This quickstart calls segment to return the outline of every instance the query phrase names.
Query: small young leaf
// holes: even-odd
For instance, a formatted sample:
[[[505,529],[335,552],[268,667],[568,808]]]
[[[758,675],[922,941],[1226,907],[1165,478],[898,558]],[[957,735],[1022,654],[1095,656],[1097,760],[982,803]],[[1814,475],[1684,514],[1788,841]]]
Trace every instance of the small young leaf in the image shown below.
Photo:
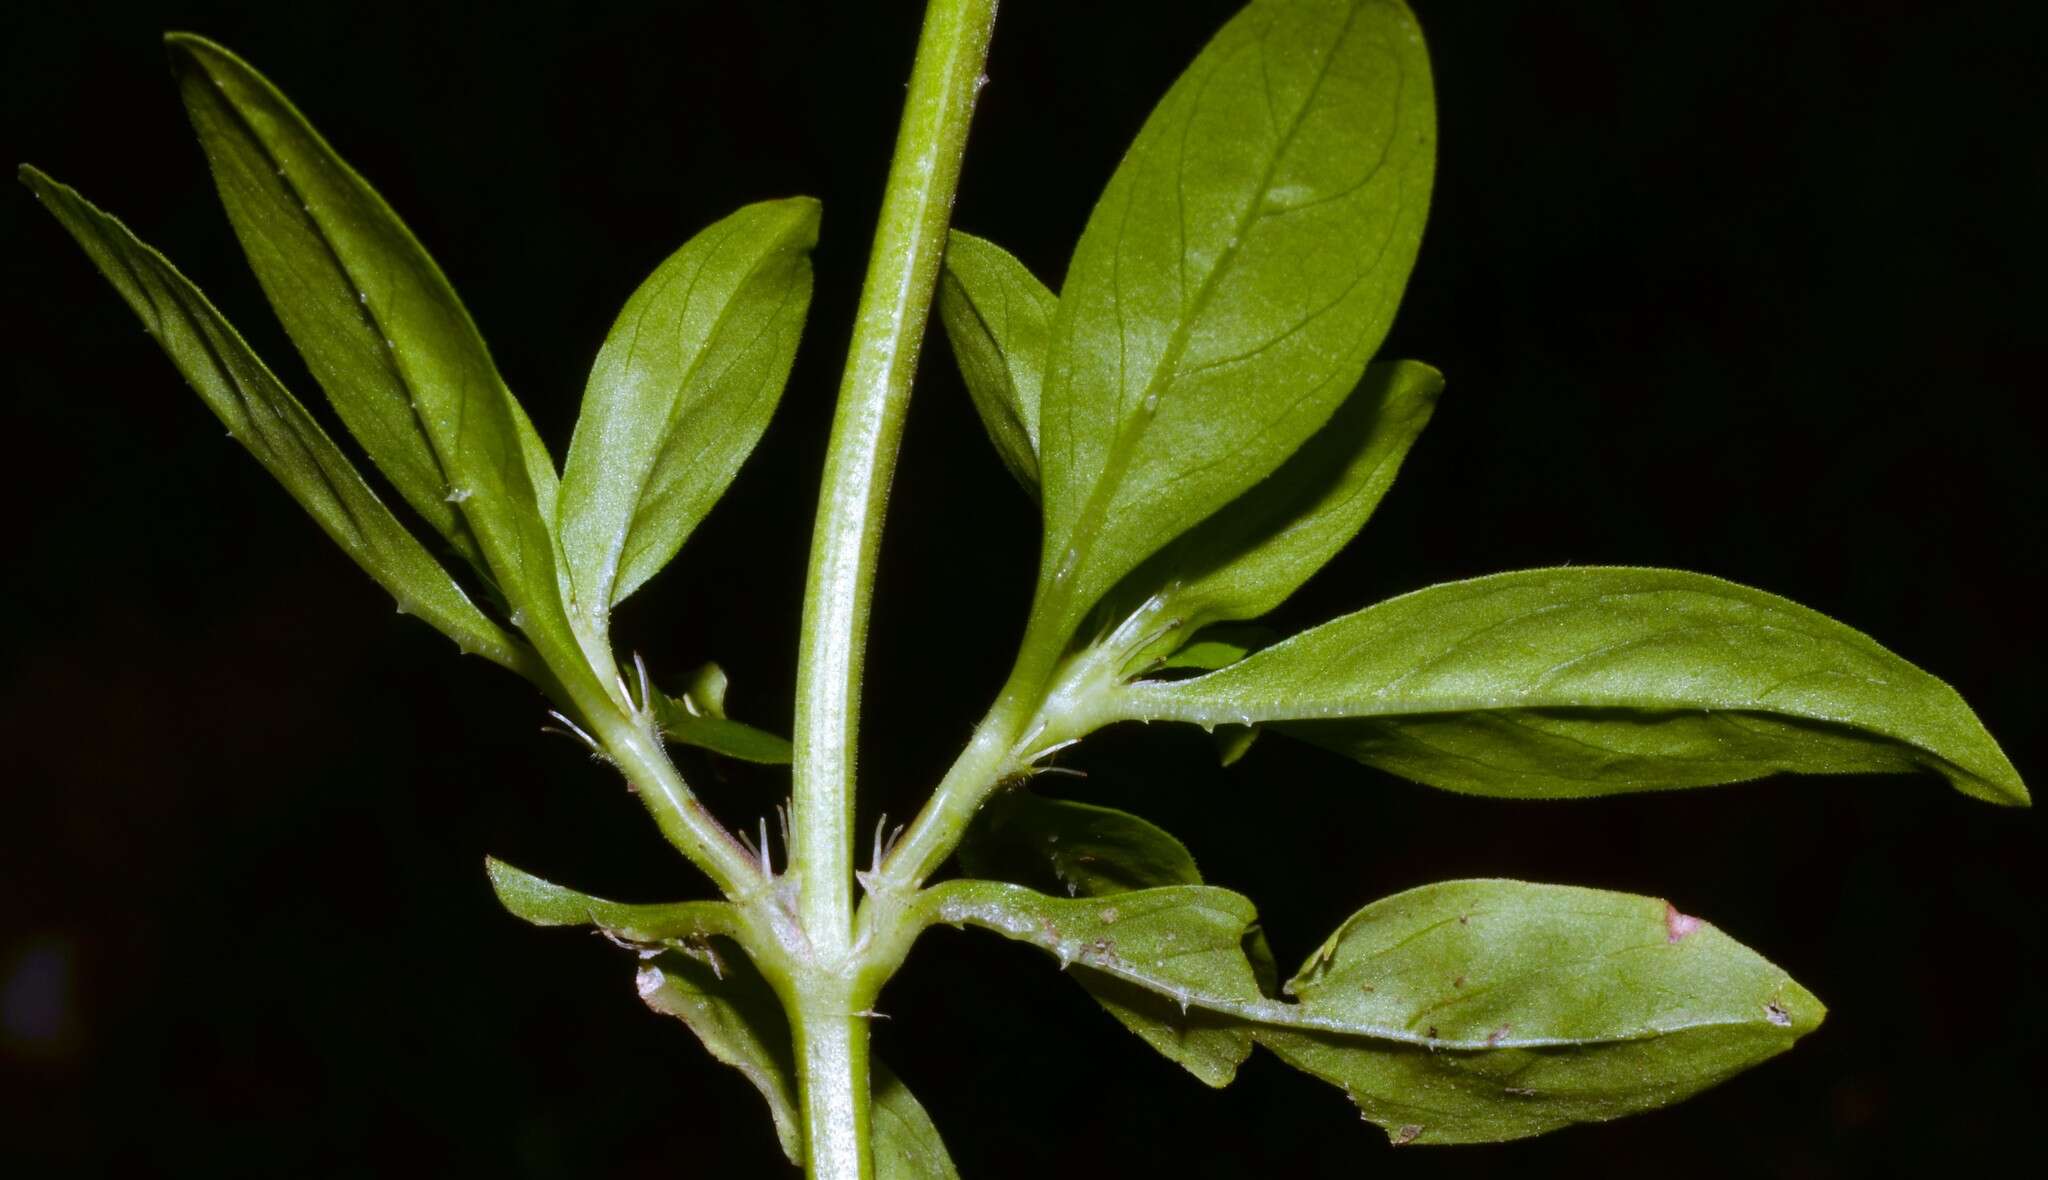
[[[1559,798],[1737,782],[1780,772],[1936,771],[1964,794],[1996,803],[2025,805],[2030,796],[2012,766],[1956,691],[1839,622],[1778,597],[1703,575],[1664,570],[1584,567],[1510,573],[1428,588],[1335,620],[1203,677],[1124,686],[1122,717],[1213,724],[1263,722],[1409,778],[1451,790],[1510,797]]]
[[[1100,199],[1071,261],[1055,319],[1040,420],[1045,529],[1036,630],[1061,644],[1081,615],[1145,558],[1265,477],[1323,424],[1350,393],[1387,329],[1419,245],[1434,165],[1434,107],[1429,65],[1414,18],[1398,0],[1276,0],[1251,5],[1217,34],[1153,112]]]
[[[379,500],[321,426],[277,380],[202,293],[161,255],[74,191],[25,166],[19,175],[119,292],[211,411],[354,561],[396,598],[402,611],[420,617],[455,640],[463,648],[530,677],[542,674],[530,648],[486,617],[445,570]]]
[[[716,1059],[739,1070],[760,1092],[768,1104],[782,1148],[792,1165],[802,1163],[803,1144],[790,1030],[780,1002],[751,959],[734,944],[724,952],[706,960],[676,951],[665,951],[640,966],[635,980],[640,997],[652,1010],[681,1019]]]
[[[1228,767],[1241,760],[1255,742],[1261,732],[1261,727],[1226,724],[1217,726],[1212,735],[1218,753],[1220,765]]]
[[[783,765],[791,762],[794,751],[789,740],[764,730],[724,718],[695,716],[677,706],[672,698],[658,696],[656,702],[657,719],[664,737],[679,744],[696,747],[727,757],[760,764]]]
[[[1162,671],[1214,671],[1238,662],[1253,652],[1271,645],[1282,637],[1279,632],[1259,624],[1237,623],[1207,627],[1185,644],[1159,660],[1155,669]]]
[[[928,1114],[897,1075],[877,1058],[871,1058],[871,1113],[872,1149],[876,1180],[958,1180],[958,1175],[943,1141]]]
[[[1035,502],[1039,497],[1039,407],[1047,341],[1058,298],[1009,253],[990,242],[955,230],[950,233],[937,296],[937,309],[975,407],[1004,464]]]
[[[715,663],[706,663],[692,672],[682,693],[673,696],[656,690],[653,701],[656,718],[664,736],[677,743],[702,748],[721,755],[762,764],[788,764],[794,752],[788,739],[725,717],[724,699],[728,681],[725,672]]]
[[[627,941],[648,943],[695,939],[731,932],[737,920],[732,905],[722,901],[695,901],[649,904],[620,903],[592,896],[547,881],[494,858],[486,858],[486,869],[495,894],[508,913],[538,926],[593,926]]]
[[[545,448],[492,364],[484,344],[442,273],[396,216],[269,82],[226,50],[194,35],[174,34],[167,38],[188,112],[206,150],[222,200],[251,264],[283,325],[351,432],[414,510],[493,579],[557,675],[588,676],[584,647],[563,612],[551,528],[557,478]]]
[[[767,426],[793,361],[812,291],[809,253],[817,241],[820,205],[807,197],[748,205],[699,233],[655,270],[627,302],[596,358],[562,478],[558,521],[577,609],[597,620],[665,565],[725,490]]]
[[[1516,1139],[1577,1122],[1602,1121],[1676,1102],[1784,1050],[1825,1016],[1818,1001],[1780,970],[1711,926],[1657,899],[1578,888],[1482,879],[1425,886],[1377,902],[1350,918],[1286,987],[1299,1001],[1296,1028],[1261,1027],[1256,1038],[1296,1067],[1343,1087],[1360,1109],[1399,1143],[1459,1143]],[[1421,1044],[1400,1046],[1311,1030],[1316,1025],[1392,1027],[1420,1036]]]

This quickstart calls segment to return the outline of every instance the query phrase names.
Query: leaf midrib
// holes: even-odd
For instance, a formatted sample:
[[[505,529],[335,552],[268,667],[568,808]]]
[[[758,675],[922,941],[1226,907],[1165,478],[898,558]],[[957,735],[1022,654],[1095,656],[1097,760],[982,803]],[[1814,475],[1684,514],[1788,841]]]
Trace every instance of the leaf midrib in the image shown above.
[[[1162,381],[1170,382],[1214,291],[1244,248],[1244,239],[1259,216],[1279,166],[1318,99],[1340,47],[1351,32],[1360,10],[1354,5],[1322,61],[1308,93],[1293,115],[1265,166],[1253,196],[1236,219],[1233,232],[1179,320],[1138,399],[1139,408],[1156,395],[1163,396]],[[1066,614],[1117,486],[1134,457],[1137,445],[1160,415],[1157,410],[1126,418],[1064,544],[1047,547],[1047,574],[1066,568],[1071,571],[1062,585],[1058,615]],[[1263,64],[1270,24],[1257,42]],[[1112,268],[1121,264],[1123,236],[1120,232]],[[1190,124],[1202,98],[1200,90],[1191,100]],[[1181,193],[1185,174],[1176,174],[1176,195]],[[1185,237],[1185,219],[1177,219],[1177,229]],[[1124,216],[1127,221],[1131,201],[1127,197]],[[1186,253],[1184,241],[1181,256],[1184,264]]]

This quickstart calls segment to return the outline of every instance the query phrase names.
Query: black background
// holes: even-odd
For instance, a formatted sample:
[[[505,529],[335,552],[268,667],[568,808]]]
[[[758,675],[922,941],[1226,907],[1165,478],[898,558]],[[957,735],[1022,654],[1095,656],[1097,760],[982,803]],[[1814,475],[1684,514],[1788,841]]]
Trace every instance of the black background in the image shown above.
[[[57,228],[21,193],[0,202],[9,306],[8,492],[0,957],[13,1007],[0,1052],[0,1159],[37,1174],[355,1175],[418,1168],[522,1176],[777,1175],[769,1125],[747,1085],[637,1003],[623,955],[591,937],[523,928],[496,908],[479,867],[486,851],[595,893],[655,900],[701,889],[609,773],[538,729],[543,705],[527,687],[404,619],[228,441]],[[2044,591],[2041,390],[2044,39],[2018,6],[1905,4],[1418,4],[1437,68],[1442,148],[1432,225],[1387,353],[1433,361],[1450,382],[1436,419],[1363,538],[1281,612],[1296,627],[1444,578],[1560,562],[1682,565],[1771,589],[1836,615],[1956,684],[2038,786]],[[1780,780],[1678,795],[1541,807],[1445,796],[1273,739],[1224,773],[1195,732],[1111,732],[1073,755],[1082,796],[1139,809],[1185,837],[1211,879],[1258,899],[1284,963],[1369,899],[1432,879],[1504,874],[1661,894],[1759,948],[1832,1005],[1828,1024],[1792,1053],[1675,1110],[1513,1146],[1397,1153],[1332,1090],[1256,1056],[1233,1089],[1211,1093],[1129,1037],[1031,951],[990,938],[939,931],[884,997],[877,1047],[921,1094],[967,1176],[1497,1173],[1843,1176],[1921,1173],[2039,1130],[2042,975],[2038,820],[1965,800],[1931,779]],[[810,333],[776,422],[721,507],[617,625],[659,670],[724,661],[737,714],[773,722],[790,710],[798,592],[831,397],[915,33],[914,5],[671,3],[659,7],[167,4],[14,6],[4,16],[7,149],[77,186],[179,262],[309,401],[313,390],[245,273],[166,74],[156,32],[184,27],[218,37],[271,75],[384,193],[444,265],[557,454],[567,442],[586,364],[631,287],[690,233],[745,201],[806,191],[827,205]],[[874,624],[862,819],[914,810],[1002,677],[1031,586],[1036,520],[988,450],[942,343],[928,355],[898,474]],[[1015,2],[1000,24],[956,217],[1056,279],[1095,195],[1150,106],[1233,5]],[[726,817],[748,823],[785,790],[773,772],[687,764]]]

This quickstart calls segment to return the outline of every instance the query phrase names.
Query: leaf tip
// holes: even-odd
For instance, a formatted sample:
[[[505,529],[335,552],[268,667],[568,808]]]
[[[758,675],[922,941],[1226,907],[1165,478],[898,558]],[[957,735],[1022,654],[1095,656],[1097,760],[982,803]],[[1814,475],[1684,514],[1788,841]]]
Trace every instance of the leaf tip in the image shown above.
[[[1825,1022],[1827,1011],[1825,1005],[1809,991],[1797,983],[1788,980],[1786,988],[1765,1003],[1765,1018],[1772,1024],[1785,1028],[1793,1039],[1799,1039],[1816,1030]]]

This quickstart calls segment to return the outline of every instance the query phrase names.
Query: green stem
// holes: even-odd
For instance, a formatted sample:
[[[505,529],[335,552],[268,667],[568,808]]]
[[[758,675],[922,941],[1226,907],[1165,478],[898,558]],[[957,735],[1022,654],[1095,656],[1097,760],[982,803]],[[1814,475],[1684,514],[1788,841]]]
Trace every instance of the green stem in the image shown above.
[[[855,1005],[844,987],[799,984],[803,996],[790,1012],[798,1075],[808,1177],[848,1180],[872,1177],[869,1022],[872,1018],[863,1005]]]
[[[885,501],[900,441],[912,378],[940,265],[967,129],[994,19],[994,0],[931,0],[919,44],[894,158],[891,165],[828,450],[807,580],[798,671],[793,774],[792,868],[802,876],[798,915],[815,951],[827,961],[841,957],[852,940],[853,773],[858,727],[861,668]]]
[[[1036,705],[1007,690],[975,730],[968,743],[879,869],[872,886],[875,893],[896,897],[908,896],[936,871],[960,841],[976,811],[1005,776],[1020,768],[1014,764],[1023,727]]]
[[[813,1178],[856,1180],[873,1174],[865,1144],[869,1095],[865,1020],[849,1010],[860,965],[854,946],[854,769],[863,656],[884,510],[914,373],[939,270],[971,114],[980,85],[995,14],[995,0],[930,0],[912,71],[830,439],[807,577],[797,678],[790,871],[798,885],[797,914],[812,964],[798,975],[791,1017],[796,1029],[808,1173]]]

